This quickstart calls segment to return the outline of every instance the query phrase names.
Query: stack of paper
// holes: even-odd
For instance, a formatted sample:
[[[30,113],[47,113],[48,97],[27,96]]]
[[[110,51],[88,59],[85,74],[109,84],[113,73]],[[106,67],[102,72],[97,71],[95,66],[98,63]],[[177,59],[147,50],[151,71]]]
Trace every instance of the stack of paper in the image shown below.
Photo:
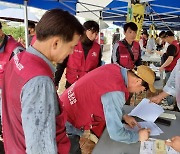
[[[156,67],[152,62],[149,67],[154,71],[157,72],[155,71],[159,71],[159,67]]]
[[[156,124],[152,122],[148,122],[144,121],[145,122],[138,122],[139,126],[142,128],[149,128],[151,130],[150,135],[150,136],[154,136],[159,135],[164,132],[156,125]],[[129,130],[138,132],[140,128],[137,126],[133,127],[135,128],[130,128],[129,125],[126,125],[125,128]]]
[[[162,107],[154,103],[150,103],[150,100],[145,98],[129,113],[129,115],[138,117],[146,121],[149,121],[154,122],[164,111]]]
[[[149,67],[156,73],[156,76],[160,77],[160,74],[159,67],[156,67],[152,62],[152,65],[151,63]]]
[[[147,141],[141,142],[140,150],[140,154],[180,154],[180,153],[176,151],[172,148],[168,146],[165,145],[165,141],[161,140],[154,139],[150,139]]]
[[[142,129],[143,128],[149,128],[151,131],[150,136],[151,136],[159,135],[164,132],[154,123],[154,122],[164,111],[162,107],[154,103],[150,103],[150,100],[145,98],[129,113],[129,115],[138,117],[146,121],[144,122],[139,122],[139,123]],[[139,130],[138,127],[133,128],[134,131],[138,131]]]

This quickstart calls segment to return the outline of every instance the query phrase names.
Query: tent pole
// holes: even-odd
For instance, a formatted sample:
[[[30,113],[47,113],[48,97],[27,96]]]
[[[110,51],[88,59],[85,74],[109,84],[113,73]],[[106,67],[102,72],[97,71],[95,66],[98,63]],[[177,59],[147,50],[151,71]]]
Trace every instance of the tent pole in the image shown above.
[[[28,19],[27,8],[27,4],[28,0],[24,0],[24,17],[25,31],[25,39],[26,49],[27,49],[29,44],[28,35]]]
[[[98,38],[98,42],[100,45],[101,35],[101,27],[100,29],[101,25],[102,15],[102,11],[100,11],[99,24],[99,31]]]

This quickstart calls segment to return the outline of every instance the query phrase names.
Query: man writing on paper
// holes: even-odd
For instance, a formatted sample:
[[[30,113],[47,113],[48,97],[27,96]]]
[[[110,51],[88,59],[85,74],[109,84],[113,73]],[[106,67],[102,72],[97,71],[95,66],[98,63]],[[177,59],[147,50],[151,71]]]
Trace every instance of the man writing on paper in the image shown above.
[[[109,135],[111,139],[119,142],[132,143],[139,141],[144,141],[148,139],[150,131],[149,129],[140,129],[138,133],[125,129],[121,121],[124,119],[126,123],[130,125],[130,127],[134,127],[137,123],[133,117],[123,114],[123,106],[128,98],[130,92],[140,93],[142,91],[149,89],[153,92],[155,91],[153,85],[155,77],[153,71],[149,67],[141,65],[142,66],[137,67],[137,71],[133,70],[128,70],[116,64],[107,64],[96,69],[90,72],[84,76],[76,82],[63,93],[60,97],[60,102],[62,103],[67,115],[68,124],[67,126],[67,133],[78,137],[88,130],[96,136],[99,137],[101,136],[105,126],[106,125]]]

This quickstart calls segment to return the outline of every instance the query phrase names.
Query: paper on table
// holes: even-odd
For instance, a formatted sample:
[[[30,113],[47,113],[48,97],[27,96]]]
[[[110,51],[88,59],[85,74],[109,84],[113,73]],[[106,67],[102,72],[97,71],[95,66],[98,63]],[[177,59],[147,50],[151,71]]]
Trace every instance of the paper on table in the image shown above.
[[[159,135],[164,132],[156,125],[156,124],[152,122],[148,122],[144,121],[145,122],[138,122],[138,123],[141,127],[142,128],[149,128],[151,130],[150,135],[150,136],[154,136]],[[132,131],[138,132],[138,130],[141,129],[137,126],[133,127],[135,128],[130,128],[127,124],[125,127],[125,128]]]
[[[164,111],[162,107],[154,103],[150,103],[150,100],[145,98],[129,113],[129,115],[138,117],[146,121],[149,121],[154,122]]]
[[[166,146],[164,141],[163,140],[159,140],[151,138],[147,141],[141,142],[140,150],[140,154],[159,154],[158,152],[160,152],[160,154],[176,154],[180,154],[180,153],[176,151],[172,148],[168,146]]]
[[[159,67],[157,67],[153,64],[149,64],[151,65],[149,67],[154,71],[159,71]]]

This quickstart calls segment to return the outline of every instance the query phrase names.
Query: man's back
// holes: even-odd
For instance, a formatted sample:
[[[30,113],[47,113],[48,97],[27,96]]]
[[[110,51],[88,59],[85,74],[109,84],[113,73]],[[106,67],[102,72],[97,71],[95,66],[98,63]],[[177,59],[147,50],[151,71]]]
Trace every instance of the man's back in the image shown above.
[[[118,32],[114,33],[113,37],[112,44],[114,44],[120,40],[120,34],[121,33]]]

